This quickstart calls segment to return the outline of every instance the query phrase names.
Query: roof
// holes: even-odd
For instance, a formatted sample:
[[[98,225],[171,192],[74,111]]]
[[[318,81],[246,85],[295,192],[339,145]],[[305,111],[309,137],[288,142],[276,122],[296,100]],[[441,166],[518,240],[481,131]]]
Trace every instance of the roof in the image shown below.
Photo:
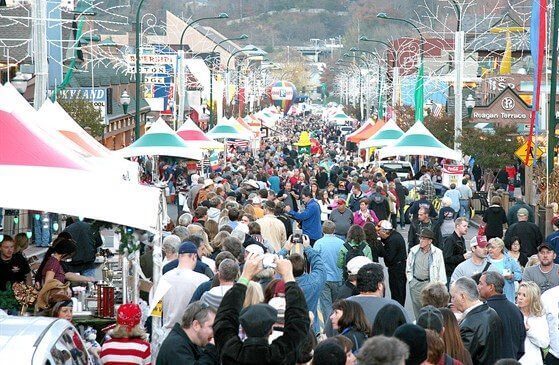
[[[19,63],[30,60],[31,48],[31,26],[28,24],[29,20],[12,19],[9,17],[30,17],[31,11],[29,6],[20,5],[13,7],[0,7],[0,34],[3,34],[0,38],[0,63],[5,63],[9,53],[10,63]]]
[[[98,63],[93,67],[94,74],[93,81],[91,74],[92,70],[88,70],[78,69],[74,71],[69,87],[100,87],[118,84],[128,84],[133,82],[131,76],[127,74],[122,70],[118,68],[115,68],[113,64],[106,65]]]
[[[217,31],[213,28],[208,26],[204,26],[197,24],[191,26],[210,40],[216,45],[220,42],[228,38]],[[227,41],[220,44],[220,46],[224,49],[229,53],[233,53],[243,48],[238,45],[232,41]]]

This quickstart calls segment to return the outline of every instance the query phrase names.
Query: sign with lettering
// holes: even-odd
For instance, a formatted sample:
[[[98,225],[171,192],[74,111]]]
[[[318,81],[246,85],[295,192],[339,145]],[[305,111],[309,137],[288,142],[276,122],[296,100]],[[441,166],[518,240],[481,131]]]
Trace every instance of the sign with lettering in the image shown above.
[[[108,88],[97,88],[85,87],[83,88],[75,88],[59,90],[57,95],[61,98],[68,99],[83,99],[92,102],[94,107],[101,112],[101,116],[106,123],[107,105],[108,98],[107,95]]]
[[[176,65],[177,56],[170,54],[145,54],[140,56],[140,65]],[[127,62],[130,64],[134,64],[136,59],[135,54],[127,54]]]
[[[525,103],[514,90],[507,86],[496,98],[487,105],[474,107],[470,122],[475,123],[494,123],[501,126],[506,125],[528,124],[530,121],[530,116],[531,110],[530,106]]]

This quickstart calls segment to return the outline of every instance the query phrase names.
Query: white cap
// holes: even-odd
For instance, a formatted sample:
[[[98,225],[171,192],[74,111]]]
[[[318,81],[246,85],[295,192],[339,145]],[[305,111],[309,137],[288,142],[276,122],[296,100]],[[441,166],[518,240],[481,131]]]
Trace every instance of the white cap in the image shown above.
[[[264,253],[264,251],[262,247],[258,245],[254,244],[253,244],[246,246],[245,250],[247,253],[251,253],[261,255],[265,254]]]
[[[214,185],[214,181],[211,179],[205,179],[204,183],[203,188],[206,188],[212,185]]]
[[[393,228],[392,224],[388,221],[387,220],[383,220],[379,222],[380,228],[384,230],[392,230]]]
[[[372,263],[372,260],[364,256],[357,256],[353,258],[347,263],[347,271],[349,275],[357,275],[358,272],[360,268],[368,264]]]

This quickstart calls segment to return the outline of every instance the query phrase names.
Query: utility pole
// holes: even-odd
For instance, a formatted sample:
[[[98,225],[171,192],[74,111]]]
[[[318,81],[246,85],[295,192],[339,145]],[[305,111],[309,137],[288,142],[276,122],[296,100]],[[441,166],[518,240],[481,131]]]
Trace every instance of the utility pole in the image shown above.
[[[457,18],[457,27],[455,35],[455,47],[454,51],[455,65],[455,78],[454,83],[455,105],[454,119],[455,121],[454,149],[460,152],[461,148],[462,128],[462,121],[463,117],[462,112],[463,94],[462,90],[463,84],[464,45],[464,33],[461,28],[461,10],[460,6],[456,0],[451,0],[454,6]]]
[[[48,78],[47,45],[46,25],[47,9],[46,1],[34,0],[36,1],[32,1],[32,18],[34,23],[33,32],[33,49],[35,69],[34,106],[36,110],[39,110],[47,96]]]

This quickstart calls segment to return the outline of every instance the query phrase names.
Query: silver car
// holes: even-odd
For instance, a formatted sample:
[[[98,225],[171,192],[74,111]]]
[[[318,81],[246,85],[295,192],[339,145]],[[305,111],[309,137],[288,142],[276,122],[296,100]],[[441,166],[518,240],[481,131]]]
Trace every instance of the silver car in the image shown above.
[[[23,317],[0,315],[0,364],[35,365],[91,365],[92,361],[86,349],[83,341],[75,327],[68,320],[45,317]]]

